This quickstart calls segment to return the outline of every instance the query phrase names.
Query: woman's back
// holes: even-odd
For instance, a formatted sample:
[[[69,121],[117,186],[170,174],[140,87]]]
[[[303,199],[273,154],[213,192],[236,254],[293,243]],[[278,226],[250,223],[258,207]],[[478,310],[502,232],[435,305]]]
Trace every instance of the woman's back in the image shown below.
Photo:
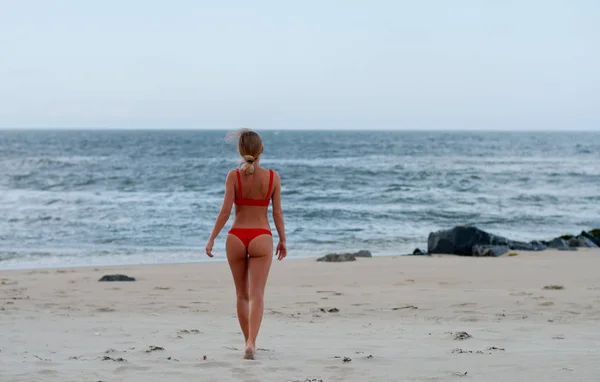
[[[263,168],[259,168],[251,175],[247,175],[244,171],[236,170],[236,176],[238,180],[238,183],[236,187],[236,201],[240,198],[244,200],[255,200],[260,201],[269,200],[271,196],[272,190],[273,174],[272,170],[268,170]]]
[[[268,228],[269,224],[267,214],[268,206],[273,193],[274,171],[261,168],[257,168],[252,175],[248,175],[242,170],[236,170],[236,182],[234,204],[235,202],[235,218],[232,227],[253,227]]]

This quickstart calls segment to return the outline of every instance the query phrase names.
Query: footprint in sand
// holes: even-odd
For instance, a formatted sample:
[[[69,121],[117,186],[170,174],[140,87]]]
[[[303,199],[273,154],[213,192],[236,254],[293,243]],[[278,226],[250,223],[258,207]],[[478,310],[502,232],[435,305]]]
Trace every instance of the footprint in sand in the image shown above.
[[[121,366],[116,369],[115,368],[115,373],[118,374],[127,372],[132,371],[148,371],[152,369],[152,367],[134,366]]]
[[[306,301],[302,302],[297,302],[293,305],[299,306],[314,305],[318,305],[318,303],[314,301]]]
[[[530,296],[534,294],[532,293],[531,293],[520,291],[522,292],[514,292],[509,294],[512,296],[519,296],[517,297]]]
[[[195,367],[206,369],[215,368],[219,368],[228,367],[232,366],[232,363],[227,362],[211,361],[207,361],[200,364],[196,364]]]
[[[475,303],[472,303],[468,302],[467,303],[463,303],[450,305],[450,307],[456,308],[459,307],[475,307],[479,304]]]

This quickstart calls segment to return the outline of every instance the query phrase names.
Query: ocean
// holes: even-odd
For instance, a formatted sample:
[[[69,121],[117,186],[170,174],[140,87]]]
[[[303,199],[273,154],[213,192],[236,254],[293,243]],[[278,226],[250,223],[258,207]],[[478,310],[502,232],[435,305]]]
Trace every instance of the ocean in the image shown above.
[[[600,227],[600,133],[580,132],[471,132],[283,131],[260,131],[266,148],[260,164],[278,171],[282,180],[282,197],[290,257],[315,257],[329,253],[369,249],[375,256],[411,253],[416,246],[425,250],[429,232],[462,224],[473,224],[482,229],[517,240],[550,239],[559,235]],[[212,261],[225,259],[224,242],[232,217],[215,243],[216,260],[207,260],[203,249],[221,205],[226,173],[238,165],[236,145],[225,141],[226,131],[34,131],[0,130],[0,269],[18,268]]]

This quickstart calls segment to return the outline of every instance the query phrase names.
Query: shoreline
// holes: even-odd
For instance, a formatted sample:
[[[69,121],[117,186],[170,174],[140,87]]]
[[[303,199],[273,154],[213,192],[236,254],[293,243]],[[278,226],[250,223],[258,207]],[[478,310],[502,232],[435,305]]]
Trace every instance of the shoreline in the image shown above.
[[[187,260],[183,261],[148,262],[125,263],[127,262],[115,264],[77,264],[59,265],[14,267],[3,268],[0,260],[0,272],[7,271],[32,270],[43,269],[67,269],[96,268],[119,267],[144,266],[153,265],[159,266],[164,265],[190,264],[219,263],[226,262],[227,260],[224,254],[211,259],[202,254],[206,259],[194,261]],[[295,260],[316,259],[326,254],[324,253],[316,255],[294,256],[289,256],[283,261]],[[389,252],[381,252],[373,254],[373,257],[384,257],[407,256],[413,256],[410,254],[400,254]]]
[[[217,263],[226,263],[227,260],[224,255],[222,257],[208,258],[196,261],[176,261],[133,263],[103,264],[76,264],[49,266],[15,267],[6,268],[0,267],[0,273],[5,272],[33,271],[42,270],[81,270],[104,269],[162,266],[195,265]],[[473,258],[479,258],[476,256],[463,256],[449,253],[443,254],[422,255],[385,253],[381,254],[376,253],[370,258],[365,259],[408,257],[431,257],[435,258],[442,257]],[[311,260],[315,261],[323,255],[288,257],[282,261],[302,261]],[[557,251],[551,247],[540,251],[524,251],[520,250],[510,251],[517,253],[542,254]],[[578,251],[595,250],[595,248],[579,248]],[[273,258],[273,264],[277,260]]]

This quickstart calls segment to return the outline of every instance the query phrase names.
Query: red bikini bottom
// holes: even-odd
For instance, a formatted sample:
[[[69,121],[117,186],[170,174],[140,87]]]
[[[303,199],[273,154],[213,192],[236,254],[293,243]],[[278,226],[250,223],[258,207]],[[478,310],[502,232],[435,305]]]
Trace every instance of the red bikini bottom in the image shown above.
[[[268,235],[272,236],[271,231],[267,229],[255,228],[231,228],[228,233],[234,235],[240,239],[244,244],[247,249],[252,240],[258,236],[263,235]]]

